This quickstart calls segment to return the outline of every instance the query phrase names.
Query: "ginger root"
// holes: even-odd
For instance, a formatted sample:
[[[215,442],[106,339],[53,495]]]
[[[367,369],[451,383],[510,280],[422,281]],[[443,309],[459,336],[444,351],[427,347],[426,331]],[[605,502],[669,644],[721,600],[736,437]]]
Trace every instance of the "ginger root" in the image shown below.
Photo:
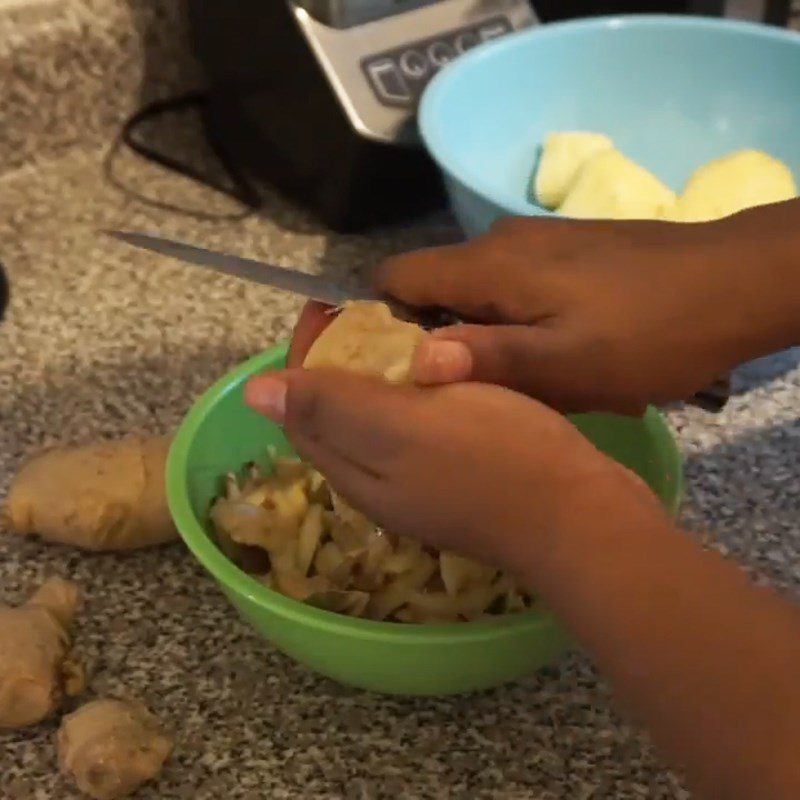
[[[88,446],[52,449],[30,459],[22,468],[11,485],[4,515],[10,532],[20,534],[37,534],[45,540],[96,551],[129,550],[163,543],[178,538],[166,501],[164,473],[170,442],[168,438],[131,436],[115,442],[100,443]]]
[[[82,692],[84,681],[82,667],[71,658],[69,628],[76,613],[79,597],[78,586],[60,578],[51,578],[23,605],[16,608],[0,607],[0,728],[18,728],[36,724],[54,713],[58,708],[64,695],[74,695]]]
[[[332,367],[371,376],[380,377],[392,384],[409,383],[414,353],[426,334],[420,326],[395,318],[386,304],[367,301],[349,302],[316,340],[308,351],[304,363],[305,368]]]
[[[57,738],[59,764],[63,774],[71,776],[80,790],[97,800],[112,800],[126,796],[157,776],[172,750],[172,740],[163,731],[158,719],[141,703],[107,698],[91,701],[63,719]]]

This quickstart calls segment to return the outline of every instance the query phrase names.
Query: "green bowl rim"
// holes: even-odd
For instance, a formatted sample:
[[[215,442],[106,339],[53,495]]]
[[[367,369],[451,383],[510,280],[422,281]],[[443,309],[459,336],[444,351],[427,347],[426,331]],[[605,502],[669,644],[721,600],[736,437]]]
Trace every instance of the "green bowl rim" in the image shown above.
[[[288,343],[280,343],[252,357],[223,376],[196,400],[177,430],[171,446],[166,468],[166,489],[169,508],[182,539],[197,559],[224,588],[244,597],[261,608],[302,624],[363,638],[409,643],[453,643],[468,640],[497,638],[513,630],[551,628],[558,625],[551,613],[539,610],[500,617],[496,620],[435,625],[419,625],[390,623],[351,617],[322,610],[287,597],[265,586],[239,568],[225,556],[209,536],[192,509],[186,479],[189,454],[193,440],[208,415],[220,399],[250,376],[266,369],[286,355]],[[674,515],[679,508],[683,492],[682,460],[674,436],[661,413],[652,407],[647,413],[647,423],[662,431],[671,446],[668,450],[669,463],[666,467],[675,474],[671,497],[667,503],[667,510]]]

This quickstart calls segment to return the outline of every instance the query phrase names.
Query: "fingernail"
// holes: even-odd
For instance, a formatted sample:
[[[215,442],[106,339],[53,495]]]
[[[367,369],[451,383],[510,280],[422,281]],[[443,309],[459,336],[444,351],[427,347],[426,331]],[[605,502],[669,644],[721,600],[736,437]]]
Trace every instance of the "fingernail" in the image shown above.
[[[276,423],[283,423],[286,413],[286,405],[287,385],[285,381],[266,375],[251,379],[245,386],[244,398],[247,405]]]
[[[467,380],[470,376],[472,369],[472,358],[470,350],[463,342],[455,341],[428,339],[422,343],[415,357],[414,371],[416,380],[423,384],[439,384]]]

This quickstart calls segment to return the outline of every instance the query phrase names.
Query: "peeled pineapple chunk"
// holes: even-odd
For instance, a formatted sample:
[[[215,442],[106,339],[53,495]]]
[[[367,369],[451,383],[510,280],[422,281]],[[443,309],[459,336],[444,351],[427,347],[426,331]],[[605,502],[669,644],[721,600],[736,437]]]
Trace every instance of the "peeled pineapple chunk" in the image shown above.
[[[756,206],[788,200],[797,196],[798,192],[792,173],[783,163],[764,153],[754,150],[743,150],[708,163],[701,167],[693,174],[677,204],[674,216],[675,221],[692,222],[701,222],[719,219]]]
[[[542,151],[534,180],[534,195],[537,202],[547,208],[555,209],[563,202],[580,169],[589,158],[604,150],[609,150],[614,147],[612,140],[604,134],[574,131],[553,133],[546,138]]]
[[[676,195],[649,172],[616,150],[611,149],[595,154],[581,168],[570,191],[558,210],[564,216],[576,218],[611,219],[664,219],[672,214],[676,201]]]

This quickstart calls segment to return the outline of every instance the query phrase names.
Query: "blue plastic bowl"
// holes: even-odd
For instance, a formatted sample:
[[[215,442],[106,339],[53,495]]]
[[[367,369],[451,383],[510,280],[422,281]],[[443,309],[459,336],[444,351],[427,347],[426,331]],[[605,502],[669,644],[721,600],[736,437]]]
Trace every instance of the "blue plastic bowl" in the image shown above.
[[[503,215],[549,215],[529,199],[529,187],[539,147],[548,133],[563,130],[587,130],[607,133],[622,151],[678,191],[695,168],[710,160],[741,148],[758,148],[784,161],[800,180],[800,35],[776,28],[719,19],[660,16],[634,16],[593,19],[536,27],[480,47],[454,62],[437,76],[424,95],[420,111],[421,132],[429,150],[442,169],[454,212],[467,235],[478,235]]]

